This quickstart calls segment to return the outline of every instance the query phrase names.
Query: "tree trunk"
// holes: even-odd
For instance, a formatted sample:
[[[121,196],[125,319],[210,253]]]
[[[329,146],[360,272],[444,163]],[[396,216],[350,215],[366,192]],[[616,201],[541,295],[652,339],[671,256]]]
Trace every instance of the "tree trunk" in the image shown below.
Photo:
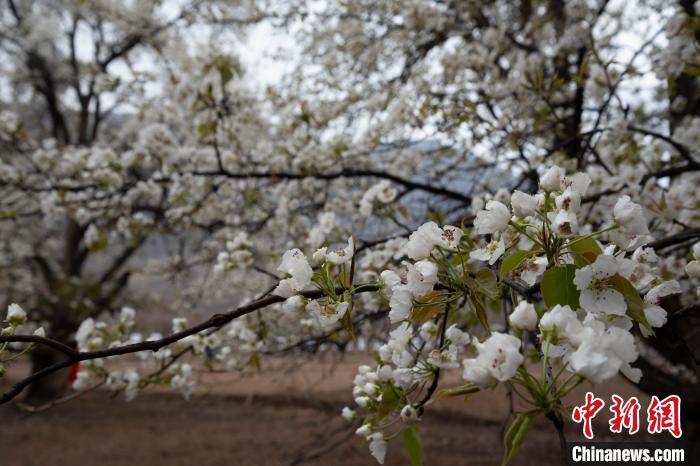
[[[41,379],[27,387],[24,402],[33,405],[39,405],[51,401],[64,395],[69,385],[69,379],[70,369],[64,369],[55,372]],[[63,360],[64,355],[54,350],[39,345],[30,352],[32,367],[32,374]]]

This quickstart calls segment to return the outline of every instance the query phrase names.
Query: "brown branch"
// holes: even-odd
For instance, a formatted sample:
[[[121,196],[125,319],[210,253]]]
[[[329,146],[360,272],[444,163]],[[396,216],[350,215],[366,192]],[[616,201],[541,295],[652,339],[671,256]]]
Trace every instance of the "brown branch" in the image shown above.
[[[629,131],[635,132],[652,137],[658,139],[662,140],[674,147],[679,154],[685,159],[689,162],[694,162],[694,159],[692,157],[688,148],[671,137],[651,130],[631,125],[627,127]]]
[[[471,196],[442,187],[416,181],[406,179],[390,173],[378,170],[366,169],[344,169],[334,173],[299,173],[283,172],[277,173],[261,172],[237,173],[226,170],[192,172],[192,175],[199,176],[221,176],[233,179],[298,179],[313,178],[323,180],[332,180],[340,178],[355,178],[371,177],[389,180],[410,189],[419,190],[433,194],[439,195],[466,203],[470,204],[472,200]],[[169,178],[162,178],[161,181],[169,181]]]
[[[693,240],[700,237],[700,228],[692,228],[684,231],[671,236],[654,241],[646,245],[646,247],[650,247],[656,250],[663,249],[674,245]]]
[[[208,329],[218,328],[235,319],[271,305],[285,301],[285,298],[274,295],[270,295],[259,299],[222,314],[215,314],[205,321],[199,324],[157,340],[153,340],[98,350],[85,352],[76,351],[57,341],[48,338],[31,335],[16,335],[0,336],[0,343],[9,342],[31,342],[44,344],[65,353],[68,357],[66,359],[32,374],[14,385],[0,397],[0,404],[4,404],[16,397],[28,386],[46,376],[61,369],[69,367],[78,362],[145,351],[157,351],[161,348]],[[304,298],[315,299],[325,296],[321,290],[314,290],[300,293]],[[364,292],[377,291],[379,287],[367,284],[357,293]],[[338,294],[343,293],[345,289],[337,289]]]
[[[34,414],[41,413],[60,405],[67,403],[95,390],[105,384],[104,380],[97,383],[81,391],[77,391],[63,397],[51,401],[43,405],[37,406],[32,406],[21,403],[17,403],[21,410],[27,411],[30,414]]]
[[[65,344],[50,338],[33,335],[13,335],[6,337],[0,336],[0,343],[5,341],[20,342],[40,344],[48,346],[69,356],[72,357],[77,353],[76,350]],[[10,340],[6,340],[7,338],[11,338]]]

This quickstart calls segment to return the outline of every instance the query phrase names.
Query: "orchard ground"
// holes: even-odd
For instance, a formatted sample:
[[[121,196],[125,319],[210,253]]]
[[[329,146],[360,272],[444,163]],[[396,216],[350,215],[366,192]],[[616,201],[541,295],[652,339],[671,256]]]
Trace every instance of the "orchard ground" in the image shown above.
[[[368,361],[364,355],[328,353],[320,356],[293,356],[269,360],[259,374],[244,376],[227,373],[200,373],[198,393],[189,401],[166,390],[149,389],[130,402],[112,397],[108,391],[100,389],[41,413],[29,414],[11,404],[0,407],[0,462],[1,466],[68,465],[288,465],[299,464],[322,465],[375,465],[364,440],[352,435],[350,425],[339,416],[342,406],[352,405],[351,388],[357,365]],[[439,401],[431,406],[418,426],[423,440],[427,465],[494,465],[500,463],[504,425],[508,412],[507,396],[501,388],[480,393],[465,403],[461,398]],[[560,464],[559,445],[555,429],[545,419],[539,419],[512,465]],[[624,435],[614,436],[607,431],[609,394],[617,393],[624,397],[638,396],[642,405],[641,426],[645,427],[644,413],[648,398],[617,377],[609,383],[592,388],[595,394],[606,400],[606,406],[595,420],[596,440],[623,440]],[[400,437],[390,442],[386,465],[410,465]],[[567,434],[569,440],[583,440],[579,426],[568,421]],[[584,385],[568,397],[567,403],[580,404],[588,387]],[[19,378],[26,367],[15,366],[0,388]],[[454,385],[459,384],[457,369],[449,376]],[[640,433],[633,440],[643,440],[649,437]]]

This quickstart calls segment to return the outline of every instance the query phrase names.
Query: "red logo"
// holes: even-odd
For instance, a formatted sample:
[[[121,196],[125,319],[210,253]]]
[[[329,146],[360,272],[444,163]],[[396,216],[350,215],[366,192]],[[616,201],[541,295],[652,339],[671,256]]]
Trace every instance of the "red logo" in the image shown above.
[[[652,396],[651,400],[647,409],[647,429],[650,434],[661,433],[666,430],[676,438],[680,438],[682,434],[681,423],[681,398],[676,395],[670,395],[661,400],[656,396]],[[625,428],[629,435],[636,434],[640,428],[639,414],[641,409],[640,403],[636,397],[631,397],[626,401],[618,395],[611,395],[612,403],[609,409],[612,413],[612,417],[608,422],[610,431],[614,433],[622,433]],[[580,406],[575,406],[572,412],[572,420],[577,423],[583,423],[582,432],[587,439],[594,439],[592,420],[604,407],[605,403],[602,399],[595,397],[593,393],[587,392],[585,396],[585,402]]]
[[[586,392],[586,401],[584,405],[575,407],[572,413],[572,417],[573,421],[579,423],[583,422],[583,433],[586,438],[590,439],[594,438],[592,427],[592,420],[600,410],[604,407],[605,403],[602,399],[596,397],[590,392]]]
[[[650,404],[647,410],[648,424],[648,433],[660,433],[665,430],[669,431],[675,438],[680,438],[682,434],[680,419],[680,412],[681,400],[679,396],[675,395],[671,395],[661,400],[656,396],[652,396]]]
[[[628,401],[623,403],[623,399],[617,395],[612,395],[613,404],[609,407],[613,415],[609,422],[611,432],[617,433],[621,433],[623,428],[627,429],[630,435],[637,433],[639,430],[639,418],[640,404],[636,397],[631,397]]]

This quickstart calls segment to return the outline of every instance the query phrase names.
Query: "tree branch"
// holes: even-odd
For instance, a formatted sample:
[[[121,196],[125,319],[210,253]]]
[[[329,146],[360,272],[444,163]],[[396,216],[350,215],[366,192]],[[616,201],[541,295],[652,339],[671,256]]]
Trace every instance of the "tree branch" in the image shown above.
[[[218,328],[235,319],[271,305],[285,301],[285,298],[274,295],[261,298],[222,314],[215,314],[205,321],[181,331],[172,334],[158,340],[153,340],[87,352],[80,352],[52,339],[30,335],[18,335],[0,336],[0,343],[11,342],[32,342],[46,345],[65,353],[68,357],[64,360],[41,370],[18,382],[0,397],[0,404],[4,404],[16,397],[29,385],[52,373],[70,366],[78,362],[134,353],[144,351],[151,351],[155,352],[164,347],[190,336],[211,328]],[[316,299],[325,295],[320,289],[301,293],[305,298]],[[357,293],[375,291],[379,289],[377,285],[365,284]],[[338,294],[343,293],[345,289],[338,289]]]

